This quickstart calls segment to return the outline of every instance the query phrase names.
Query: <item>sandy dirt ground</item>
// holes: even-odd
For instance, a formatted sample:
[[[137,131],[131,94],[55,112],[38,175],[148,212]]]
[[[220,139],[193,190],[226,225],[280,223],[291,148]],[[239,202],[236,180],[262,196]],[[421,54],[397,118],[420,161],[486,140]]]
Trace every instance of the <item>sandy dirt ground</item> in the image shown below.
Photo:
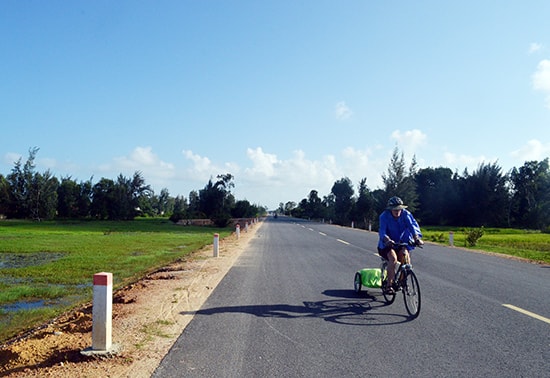
[[[213,246],[209,246],[148,276],[135,284],[117,291],[113,295],[112,341],[116,352],[106,356],[85,356],[81,352],[92,347],[92,305],[67,313],[20,338],[0,346],[0,377],[57,377],[61,378],[88,377],[150,377],[162,359],[213,290],[256,234],[261,222],[240,233],[239,239],[235,234],[219,241],[219,257],[213,257]]]

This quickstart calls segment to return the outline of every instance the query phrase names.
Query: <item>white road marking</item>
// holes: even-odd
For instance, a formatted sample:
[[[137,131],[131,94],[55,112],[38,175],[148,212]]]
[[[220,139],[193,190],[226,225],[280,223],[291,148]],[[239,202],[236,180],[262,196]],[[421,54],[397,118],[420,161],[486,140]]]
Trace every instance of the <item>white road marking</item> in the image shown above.
[[[547,323],[550,324],[550,319],[537,314],[523,309],[510,304],[503,304],[503,306],[521,313],[525,315],[529,316]]]
[[[340,239],[335,239],[338,241],[344,244],[349,245],[351,244],[345,241]]]
[[[322,232],[319,232],[320,235],[326,236],[326,234]]]

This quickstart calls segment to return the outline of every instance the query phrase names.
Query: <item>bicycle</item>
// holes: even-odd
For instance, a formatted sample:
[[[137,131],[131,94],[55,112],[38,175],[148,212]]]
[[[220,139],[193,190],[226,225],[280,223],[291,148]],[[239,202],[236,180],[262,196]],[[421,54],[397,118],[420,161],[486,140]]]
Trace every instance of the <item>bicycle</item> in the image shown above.
[[[388,289],[387,269],[389,261],[382,257],[381,258],[382,262],[380,266],[382,283],[381,287],[384,298],[388,304],[392,304],[395,300],[398,291],[402,291],[407,312],[413,318],[418,317],[421,307],[421,293],[419,283],[410,263],[404,264],[400,264],[395,275],[393,287],[394,291],[390,293]],[[402,248],[412,245],[408,243],[394,243],[394,247]],[[414,246],[422,248],[419,244]]]

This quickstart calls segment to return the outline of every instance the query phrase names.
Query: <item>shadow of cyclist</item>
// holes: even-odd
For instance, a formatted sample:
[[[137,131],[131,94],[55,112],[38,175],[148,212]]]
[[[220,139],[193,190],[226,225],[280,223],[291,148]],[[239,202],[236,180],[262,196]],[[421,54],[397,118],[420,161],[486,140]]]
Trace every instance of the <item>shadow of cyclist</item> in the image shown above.
[[[323,294],[327,296],[339,298],[321,301],[304,301],[302,305],[282,304],[242,305],[208,308],[204,308],[194,312],[181,312],[185,315],[191,314],[202,316],[226,313],[241,313],[253,315],[258,317],[294,319],[299,318],[313,318],[340,324],[362,326],[379,326],[403,323],[410,320],[408,316],[401,314],[384,313],[376,310],[386,306],[385,301],[378,300],[376,296],[366,293],[357,294],[351,290],[326,290]]]

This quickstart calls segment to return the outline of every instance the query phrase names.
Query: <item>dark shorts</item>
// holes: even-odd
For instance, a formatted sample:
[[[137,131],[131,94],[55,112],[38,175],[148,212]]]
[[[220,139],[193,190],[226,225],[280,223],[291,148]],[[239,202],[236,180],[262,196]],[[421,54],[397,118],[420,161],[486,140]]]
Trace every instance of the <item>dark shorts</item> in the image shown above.
[[[388,260],[387,255],[390,250],[391,250],[391,246],[387,246],[389,247],[379,248],[378,246],[378,254],[385,259]]]
[[[390,246],[382,248],[380,248],[378,246],[378,254],[385,259],[388,260],[387,255],[390,250],[392,250],[392,247]],[[396,252],[399,260],[401,260],[399,251],[400,253],[404,252],[406,249],[404,248]]]

